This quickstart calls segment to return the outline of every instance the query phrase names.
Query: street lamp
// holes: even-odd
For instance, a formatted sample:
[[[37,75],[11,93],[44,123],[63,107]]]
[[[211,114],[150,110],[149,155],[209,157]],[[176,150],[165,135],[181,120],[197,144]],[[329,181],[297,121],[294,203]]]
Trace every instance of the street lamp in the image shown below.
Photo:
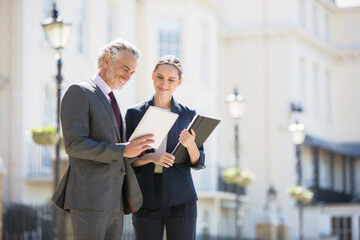
[[[45,32],[47,38],[51,47],[56,50],[57,69],[58,71],[56,76],[57,90],[57,109],[56,124],[57,134],[60,134],[60,112],[61,84],[63,80],[61,72],[62,66],[61,54],[61,50],[64,49],[68,40],[71,28],[71,24],[67,23],[64,23],[61,16],[58,16],[58,12],[56,8],[56,4],[54,1],[53,5],[52,16],[44,21],[42,25]],[[58,184],[60,175],[60,145],[61,139],[60,137],[56,145],[55,171],[54,190]],[[53,217],[54,221],[53,228],[54,239],[59,239],[58,231],[60,228],[60,222],[59,215],[58,211],[54,207],[53,212]]]
[[[277,193],[276,189],[272,186],[274,185],[270,185],[267,191],[267,202],[270,203],[276,201]]]
[[[277,192],[273,185],[269,185],[269,187],[266,193],[265,213],[265,219],[269,221],[271,223],[273,223],[275,216],[274,214],[276,210],[275,208],[275,204],[277,196]]]
[[[231,117],[234,119],[239,119],[243,117],[246,107],[246,103],[244,97],[241,95],[239,95],[237,89],[235,89],[233,94],[231,94],[226,97],[226,101],[228,105],[228,109]]]
[[[63,78],[61,72],[62,65],[61,54],[61,50],[65,47],[68,40],[71,28],[71,24],[67,23],[64,23],[61,16],[58,16],[58,12],[56,8],[56,3],[53,3],[52,17],[47,19],[43,22],[42,26],[45,31],[47,38],[51,47],[56,50],[57,68],[58,72],[56,76],[57,90],[57,113],[56,124],[57,132],[59,135],[60,127],[60,120],[59,113],[60,107],[61,89],[61,85]],[[59,181],[60,159],[60,137],[56,147],[55,173],[54,189],[56,187]]]
[[[227,104],[230,115],[235,121],[234,131],[235,135],[234,141],[235,153],[235,167],[240,170],[239,139],[239,127],[238,120],[242,118],[244,114],[246,107],[246,103],[244,97],[241,95],[239,95],[237,89],[235,89],[233,94],[227,95],[226,100]],[[237,186],[236,191],[236,218],[235,222],[236,234],[236,238],[237,240],[241,239],[241,235],[240,212],[241,207],[240,196],[241,195],[240,188],[241,187]]]
[[[302,185],[302,173],[301,160],[301,156],[300,145],[304,142],[306,134],[304,124],[298,122],[300,121],[296,120],[293,124],[289,125],[288,130],[290,132],[292,140],[295,145],[296,153],[296,158],[297,180],[297,185],[300,186]],[[302,201],[298,201],[299,211],[299,240],[303,240],[304,239],[303,230],[303,205]],[[302,110],[301,106],[297,106],[293,104],[292,103],[291,108],[293,112],[302,112]]]

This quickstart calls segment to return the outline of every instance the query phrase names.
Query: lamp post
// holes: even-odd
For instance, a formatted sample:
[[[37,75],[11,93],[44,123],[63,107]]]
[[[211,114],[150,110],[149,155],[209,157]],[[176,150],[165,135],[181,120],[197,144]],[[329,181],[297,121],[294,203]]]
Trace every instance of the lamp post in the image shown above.
[[[239,169],[240,169],[239,136],[239,127],[238,120],[242,118],[244,114],[246,106],[246,104],[245,100],[243,96],[238,94],[238,91],[235,89],[233,94],[228,95],[226,99],[227,104],[230,115],[234,120],[235,121],[234,130],[234,135],[235,133],[234,139],[235,161],[235,167]],[[239,185],[238,187],[237,185],[236,192],[236,218],[235,222],[236,234],[236,238],[237,240],[241,239],[242,231],[241,233],[240,212],[241,207],[240,196],[241,194]]]
[[[59,113],[60,107],[61,89],[61,85],[63,78],[61,73],[62,65],[61,54],[61,50],[65,47],[68,40],[71,28],[71,24],[67,23],[64,23],[61,16],[58,16],[58,12],[56,8],[56,4],[53,3],[52,17],[45,20],[42,25],[45,31],[46,35],[51,47],[56,50],[57,69],[58,71],[56,76],[57,90],[57,111],[56,124],[57,132],[59,135],[60,127],[60,120]],[[56,147],[55,173],[54,189],[56,187],[59,181],[60,159],[60,137]]]
[[[302,185],[302,175],[301,156],[300,145],[304,142],[306,133],[305,132],[304,124],[300,123],[297,120],[287,128],[291,134],[291,137],[294,144],[295,144],[296,154],[296,159],[297,181],[297,185],[300,186]],[[298,201],[299,211],[299,240],[303,240],[304,239],[303,228],[303,203],[300,201]],[[296,111],[300,112],[302,111],[301,107]],[[297,110],[296,109],[294,110],[292,105],[293,112]]]
[[[276,201],[277,193],[276,189],[272,186],[274,185],[270,185],[267,191],[266,197],[267,199],[267,205],[270,207],[269,205],[274,202]]]
[[[58,12],[56,8],[56,4],[54,1],[53,5],[52,16],[44,21],[42,26],[46,34],[48,40],[51,47],[57,51],[55,57],[57,61],[57,73],[56,77],[57,91],[57,106],[56,113],[57,111],[56,120],[56,124],[57,134],[60,134],[60,112],[61,85],[63,78],[61,73],[62,65],[61,54],[61,50],[65,47],[68,40],[71,28],[71,24],[63,22],[62,17],[58,15]],[[56,145],[55,171],[54,190],[58,184],[60,172],[60,144],[61,140],[60,137]],[[59,223],[58,214],[56,210],[54,210],[54,222],[55,220],[53,231],[55,238],[53,239],[58,239],[58,235]]]
[[[266,198],[265,209],[265,219],[271,224],[275,222],[275,212],[276,214],[275,204],[277,196],[277,192],[273,185],[269,185],[269,187],[266,193]]]

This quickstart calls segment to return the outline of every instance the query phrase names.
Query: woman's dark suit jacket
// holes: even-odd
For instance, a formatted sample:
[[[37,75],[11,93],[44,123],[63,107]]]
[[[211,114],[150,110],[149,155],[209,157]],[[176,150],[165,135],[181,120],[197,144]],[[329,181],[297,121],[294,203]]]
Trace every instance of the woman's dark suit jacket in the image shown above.
[[[186,160],[187,164],[175,164],[171,167],[167,168],[163,168],[162,181],[162,185],[161,208],[176,205],[198,200],[194,186],[190,170],[192,169],[201,169],[205,168],[205,155],[203,151],[203,147],[199,148],[200,154],[200,158],[199,163],[195,166],[191,165],[189,159]],[[178,103],[172,97],[172,103],[171,112],[179,114],[178,118],[170,130],[168,134],[166,152],[171,153],[177,144],[181,131],[187,128],[192,119],[196,115],[196,111],[185,106],[185,105]],[[150,163],[136,168],[134,168],[143,196],[143,208],[155,209],[156,200],[154,184],[154,168],[155,164]],[[126,138],[128,140],[145,113],[149,106],[153,106],[153,99],[151,99],[128,109],[125,117],[126,123]],[[153,148],[150,152],[154,152]]]

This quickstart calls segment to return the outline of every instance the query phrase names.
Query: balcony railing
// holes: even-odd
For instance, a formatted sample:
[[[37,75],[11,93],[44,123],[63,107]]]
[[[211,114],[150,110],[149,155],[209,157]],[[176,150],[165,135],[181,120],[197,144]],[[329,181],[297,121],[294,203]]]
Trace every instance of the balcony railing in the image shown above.
[[[350,203],[352,200],[352,196],[348,194],[337,192],[330,190],[318,188],[311,188],[314,194],[313,201],[311,202],[316,203],[321,203],[319,202],[326,203]]]
[[[224,181],[221,175],[221,170],[219,170],[218,179],[218,191],[223,191],[233,193],[235,194],[240,193],[241,195],[245,195],[245,188],[235,184],[229,184],[225,182]]]
[[[33,142],[30,138],[27,143],[27,162],[26,177],[29,178],[43,178],[51,177],[52,175],[52,163],[50,151],[48,146],[39,145]]]

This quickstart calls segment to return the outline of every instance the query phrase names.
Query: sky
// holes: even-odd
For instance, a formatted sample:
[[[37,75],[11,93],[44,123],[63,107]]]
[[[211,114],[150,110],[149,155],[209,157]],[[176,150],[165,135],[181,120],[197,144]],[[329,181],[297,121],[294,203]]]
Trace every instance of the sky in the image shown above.
[[[347,7],[356,6],[360,6],[360,0],[336,0],[337,5],[340,7]]]

